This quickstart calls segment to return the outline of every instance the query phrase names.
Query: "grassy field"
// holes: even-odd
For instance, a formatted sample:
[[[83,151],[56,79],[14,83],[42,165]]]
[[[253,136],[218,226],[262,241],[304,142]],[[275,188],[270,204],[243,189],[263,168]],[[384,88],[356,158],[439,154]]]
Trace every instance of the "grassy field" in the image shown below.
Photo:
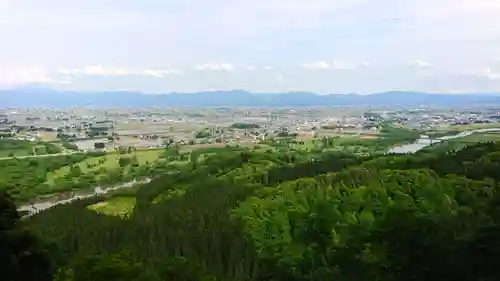
[[[135,152],[131,154],[108,154],[104,156],[89,158],[77,164],[82,172],[83,174],[96,172],[102,169],[109,170],[113,170],[119,168],[119,158],[125,156],[129,157],[132,156],[136,156],[140,166],[142,165],[156,161],[159,157],[163,150],[141,150]],[[51,173],[47,173],[47,184],[53,185],[58,178],[63,178],[69,173],[72,167],[66,166]]]
[[[124,217],[132,213],[134,209],[136,202],[135,197],[127,196],[121,196],[102,201],[95,204],[87,206],[87,208],[101,214],[112,216],[117,216]]]
[[[17,156],[24,156],[31,155],[29,154],[33,151],[30,149],[26,149],[20,148],[18,149],[0,150],[0,158],[6,157]]]
[[[51,143],[43,142],[34,142],[26,140],[10,139],[0,139],[0,158],[4,157],[23,156],[31,155],[35,151],[36,155],[50,154],[57,153],[61,151],[60,147]]]
[[[220,143],[214,143],[212,144],[202,144],[188,145],[182,146],[180,151],[181,153],[194,151],[195,150],[209,148],[223,148],[227,145],[226,144]]]
[[[366,145],[371,141],[378,139],[378,136],[368,135],[337,135],[334,142],[335,146],[326,150],[341,150],[347,147],[352,146],[362,146]],[[263,150],[273,147],[279,148],[282,147],[288,147],[293,149],[302,150],[321,149],[323,146],[323,142],[321,138],[312,138],[307,140],[303,140],[303,143],[299,142],[295,143],[287,143],[289,144],[280,143],[279,139],[276,139],[274,144],[270,145],[264,144],[260,144]]]

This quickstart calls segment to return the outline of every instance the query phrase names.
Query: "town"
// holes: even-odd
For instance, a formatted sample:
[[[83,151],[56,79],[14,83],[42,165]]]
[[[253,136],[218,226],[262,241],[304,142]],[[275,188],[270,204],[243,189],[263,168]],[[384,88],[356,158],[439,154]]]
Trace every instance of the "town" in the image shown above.
[[[470,109],[466,110],[421,108],[413,109],[334,108],[233,108],[214,108],[184,109],[145,109],[141,110],[119,109],[87,109],[83,108],[66,110],[58,109],[6,109],[0,116],[0,137],[59,143],[80,151],[107,151],[131,147],[140,149],[157,148],[173,145],[196,148],[207,147],[218,147],[229,145],[250,146],[285,137],[292,137],[300,141],[305,141],[326,136],[356,136],[362,139],[377,138],[382,122],[392,122],[401,126],[430,134],[448,134],[452,132],[459,132],[465,128],[484,128],[500,126],[500,108]]]

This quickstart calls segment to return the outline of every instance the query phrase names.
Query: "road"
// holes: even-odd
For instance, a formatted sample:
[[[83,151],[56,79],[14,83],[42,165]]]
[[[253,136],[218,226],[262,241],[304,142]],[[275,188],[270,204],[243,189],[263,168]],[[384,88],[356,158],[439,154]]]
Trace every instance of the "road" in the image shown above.
[[[60,153],[54,154],[34,155],[17,156],[9,157],[0,157],[0,161],[3,160],[15,159],[30,158],[48,157],[52,157],[66,155],[70,155],[80,153],[87,153],[92,151],[66,151]],[[140,151],[146,150],[150,150],[165,149],[161,147],[150,147],[152,148],[140,149]],[[102,152],[106,152],[104,153],[109,154],[118,153],[114,150],[106,150]]]
[[[83,153],[79,151],[68,151],[70,152],[66,152],[54,154],[35,155],[18,156],[8,157],[1,157],[0,160],[18,159],[27,158],[31,158],[48,157],[52,157],[66,155],[70,155],[72,154]]]

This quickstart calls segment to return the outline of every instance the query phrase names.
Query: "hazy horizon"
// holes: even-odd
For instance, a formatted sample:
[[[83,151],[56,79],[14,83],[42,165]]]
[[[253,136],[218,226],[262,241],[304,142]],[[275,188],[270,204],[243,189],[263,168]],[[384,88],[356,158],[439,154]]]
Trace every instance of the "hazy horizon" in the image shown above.
[[[230,93],[243,92],[258,95],[275,94],[277,95],[299,93],[306,94],[310,94],[322,96],[329,95],[357,95],[364,96],[382,94],[393,93],[416,94],[441,95],[443,94],[450,95],[486,95],[500,96],[500,91],[496,92],[432,92],[418,91],[403,89],[390,89],[385,91],[375,92],[369,92],[365,93],[361,92],[338,92],[322,93],[310,91],[261,91],[252,91],[244,89],[210,89],[198,91],[183,92],[179,91],[149,92],[134,90],[124,89],[94,90],[94,91],[59,89],[48,87],[38,84],[27,84],[25,85],[15,86],[8,88],[0,88],[0,92],[11,91],[17,92],[21,91],[34,93],[42,91],[64,92],[71,93],[73,92],[81,94],[91,94],[122,93],[130,93],[148,95],[186,94],[208,93]]]

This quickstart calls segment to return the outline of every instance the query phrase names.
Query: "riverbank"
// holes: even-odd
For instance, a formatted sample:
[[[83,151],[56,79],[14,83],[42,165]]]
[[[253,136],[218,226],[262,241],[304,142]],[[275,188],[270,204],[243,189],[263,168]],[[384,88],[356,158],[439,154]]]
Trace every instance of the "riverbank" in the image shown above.
[[[401,154],[414,153],[433,144],[438,143],[449,140],[468,136],[477,133],[491,132],[500,131],[500,128],[487,128],[485,129],[477,129],[463,132],[453,135],[445,136],[437,138],[430,138],[426,135],[423,135],[416,141],[414,143],[402,145],[400,146],[394,147],[387,153]]]
[[[135,180],[106,188],[107,187],[98,186],[92,189],[80,190],[51,196],[50,198],[41,200],[32,204],[24,204],[19,207],[18,211],[27,213],[27,216],[30,216],[58,205],[63,204],[67,204],[80,199],[85,199],[106,194],[113,191],[124,188],[130,188],[138,184],[145,184],[151,182],[150,177],[143,180]],[[410,144],[406,144],[394,147],[387,153],[399,154],[414,153],[433,144],[457,138],[464,137],[477,133],[500,131],[500,128],[489,128],[487,129],[478,129],[459,133],[459,134],[441,137],[436,139],[432,139],[425,135],[423,135],[416,141]]]
[[[101,195],[103,195],[116,190],[126,188],[130,188],[138,184],[146,184],[151,181],[150,177],[142,180],[137,180],[135,179],[132,181],[124,183],[109,187],[98,186],[90,189],[77,191],[54,195],[47,199],[45,199],[29,204],[24,204],[18,207],[18,211],[24,213],[28,213],[24,216],[30,216],[58,205],[71,203],[76,200],[85,199]]]

